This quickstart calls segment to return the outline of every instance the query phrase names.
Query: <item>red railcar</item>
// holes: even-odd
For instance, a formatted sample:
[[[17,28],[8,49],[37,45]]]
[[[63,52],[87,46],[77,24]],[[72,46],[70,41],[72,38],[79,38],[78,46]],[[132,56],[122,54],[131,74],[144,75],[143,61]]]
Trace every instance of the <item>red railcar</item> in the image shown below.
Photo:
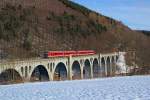
[[[45,53],[44,56],[45,58],[54,57],[64,57],[72,55],[70,56],[76,56],[87,55],[96,54],[96,52],[92,50],[83,50],[81,51],[50,51]]]

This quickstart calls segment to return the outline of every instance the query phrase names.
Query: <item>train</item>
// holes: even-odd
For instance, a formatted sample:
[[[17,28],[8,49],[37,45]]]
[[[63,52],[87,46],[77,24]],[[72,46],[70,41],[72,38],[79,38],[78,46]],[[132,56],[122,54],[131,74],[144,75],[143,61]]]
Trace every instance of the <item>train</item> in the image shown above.
[[[97,53],[93,50],[81,50],[79,51],[49,51],[44,53],[44,58],[58,57],[63,57],[76,56],[90,55],[96,54]]]

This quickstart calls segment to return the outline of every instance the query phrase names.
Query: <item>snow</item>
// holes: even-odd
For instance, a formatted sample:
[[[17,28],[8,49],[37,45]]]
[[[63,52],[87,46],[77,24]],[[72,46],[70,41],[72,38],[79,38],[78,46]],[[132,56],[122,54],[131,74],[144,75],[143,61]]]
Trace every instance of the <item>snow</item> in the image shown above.
[[[0,88],[0,100],[150,100],[150,76],[128,76],[126,77],[118,77],[108,78],[104,78],[89,80],[79,80],[73,81],[55,82],[51,82],[33,83],[28,83],[13,85],[1,85]]]
[[[127,53],[123,52],[119,52],[119,57],[117,61],[117,65],[118,73],[117,71],[118,74],[123,73],[127,73],[127,67],[125,59],[125,54]]]

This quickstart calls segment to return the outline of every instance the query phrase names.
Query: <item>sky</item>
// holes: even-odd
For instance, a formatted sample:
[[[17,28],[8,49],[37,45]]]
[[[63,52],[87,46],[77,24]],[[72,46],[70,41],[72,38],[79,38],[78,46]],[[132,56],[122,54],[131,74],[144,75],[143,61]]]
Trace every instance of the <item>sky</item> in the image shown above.
[[[91,9],[104,15],[107,16],[111,17],[122,22],[129,27],[136,30],[150,30],[150,0],[71,0],[86,7]]]

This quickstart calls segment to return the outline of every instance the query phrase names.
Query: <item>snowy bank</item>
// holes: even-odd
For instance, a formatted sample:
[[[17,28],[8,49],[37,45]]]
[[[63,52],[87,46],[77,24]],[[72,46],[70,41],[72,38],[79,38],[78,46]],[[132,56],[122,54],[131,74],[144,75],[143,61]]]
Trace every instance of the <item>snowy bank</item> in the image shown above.
[[[122,77],[106,78],[90,80],[69,81],[61,82],[54,82],[36,83],[31,83],[12,85],[1,85],[0,88],[0,100],[150,100],[150,76],[133,76],[131,77]]]

